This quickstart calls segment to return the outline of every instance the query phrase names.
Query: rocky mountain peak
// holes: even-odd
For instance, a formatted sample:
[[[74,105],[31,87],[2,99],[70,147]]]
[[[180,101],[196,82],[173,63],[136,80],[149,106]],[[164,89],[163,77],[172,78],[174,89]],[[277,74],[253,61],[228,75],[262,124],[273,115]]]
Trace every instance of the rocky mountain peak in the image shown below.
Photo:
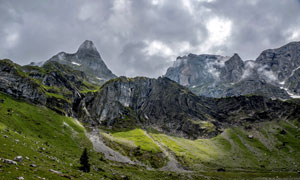
[[[220,76],[222,81],[231,83],[236,82],[240,80],[243,74],[244,68],[244,62],[236,52],[230,59],[225,62],[225,64],[224,68],[221,69],[221,76]]]
[[[101,57],[96,47],[93,42],[89,40],[85,40],[79,47],[76,53],[71,54],[63,52],[59,53],[48,60],[51,61],[55,61],[69,66],[76,70],[79,70],[85,72],[87,76],[89,81],[93,83],[100,84],[108,80],[116,77],[108,68]]]
[[[85,40],[79,47],[77,53],[79,56],[83,56],[83,57],[87,55],[91,56],[100,57],[100,55],[96,47],[93,42],[89,40]]]
[[[229,60],[224,63],[227,64],[233,64],[234,63],[238,65],[244,64],[244,63],[240,56],[236,53],[234,53],[234,54]]]

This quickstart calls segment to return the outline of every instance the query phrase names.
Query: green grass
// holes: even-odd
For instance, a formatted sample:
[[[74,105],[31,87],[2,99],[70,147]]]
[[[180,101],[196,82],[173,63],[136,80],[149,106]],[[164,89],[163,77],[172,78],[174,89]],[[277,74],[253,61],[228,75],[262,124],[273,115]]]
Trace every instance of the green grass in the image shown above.
[[[186,166],[190,166],[198,163],[205,164],[209,163],[214,160],[216,160],[223,155],[222,149],[216,145],[213,141],[206,139],[199,139],[194,141],[183,138],[175,137],[168,136],[164,134],[151,134],[151,135],[155,140],[160,142],[162,143],[176,155],[181,162],[183,164]]]
[[[75,177],[77,171],[75,167],[78,166],[78,159],[80,156],[83,147],[91,148],[91,144],[84,135],[84,129],[75,122],[74,119],[59,115],[52,111],[44,107],[37,107],[28,103],[12,99],[10,97],[0,93],[0,98],[5,100],[4,104],[0,104],[0,114],[1,134],[0,141],[2,145],[0,152],[1,159],[2,158],[14,159],[12,158],[18,155],[27,156],[32,160],[28,161],[26,159],[22,165],[17,167],[21,169],[17,171],[14,167],[8,166],[3,169],[7,172],[10,171],[12,175],[7,177],[8,179],[23,175],[32,178],[38,176],[51,177],[48,172],[48,168],[59,170],[65,173],[70,173],[73,171]],[[37,171],[30,172],[29,163],[34,163],[38,165]],[[4,138],[4,134],[8,136],[8,138]],[[73,163],[73,168],[69,165]]]
[[[266,171],[276,170],[281,171],[293,170],[296,171],[300,166],[298,159],[300,151],[300,133],[296,128],[286,122],[282,121],[280,123],[276,122],[271,122],[258,124],[257,128],[250,131],[246,131],[241,128],[237,128],[228,129],[222,134],[210,139],[205,139],[189,140],[184,138],[168,136],[160,133],[151,133],[151,135],[156,141],[160,142],[177,156],[177,158],[181,163],[190,168],[196,170],[200,167],[204,170],[208,171],[222,167],[233,170],[239,170]],[[284,136],[279,133],[281,129],[276,129],[279,127],[283,128],[288,132]],[[254,133],[258,137],[248,138],[248,135]],[[267,143],[269,143],[271,147],[267,148]],[[268,133],[268,137],[264,136]]]
[[[133,160],[137,160],[149,166],[154,168],[158,168],[162,167],[166,164],[167,160],[167,157],[163,154],[161,149],[159,147],[151,138],[152,137],[147,136],[146,132],[141,129],[134,129],[132,130],[124,131],[120,132],[116,132],[112,131],[109,133],[102,132],[102,134],[105,138],[108,145],[117,151],[121,152],[124,155],[128,156]]]
[[[53,97],[57,99],[61,99],[71,104],[71,101],[63,96],[63,95],[55,93],[51,93],[47,92],[45,94],[49,97]]]
[[[114,140],[120,143],[124,143],[130,145],[134,145],[132,146],[137,147],[139,146],[142,150],[154,152],[154,153],[161,152],[160,148],[158,147],[152,139],[147,136],[146,135],[144,131],[140,129],[133,129],[135,130],[131,130],[122,132],[117,132],[113,133],[110,135],[106,134],[107,136],[111,136],[113,139]]]

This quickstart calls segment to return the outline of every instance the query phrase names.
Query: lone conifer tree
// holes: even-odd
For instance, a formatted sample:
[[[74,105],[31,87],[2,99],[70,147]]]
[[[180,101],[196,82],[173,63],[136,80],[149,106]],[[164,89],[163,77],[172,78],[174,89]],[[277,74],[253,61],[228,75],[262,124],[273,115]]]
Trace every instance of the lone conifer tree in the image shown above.
[[[80,158],[80,163],[81,165],[80,170],[84,172],[90,172],[90,167],[89,160],[87,152],[87,148],[85,148]]]

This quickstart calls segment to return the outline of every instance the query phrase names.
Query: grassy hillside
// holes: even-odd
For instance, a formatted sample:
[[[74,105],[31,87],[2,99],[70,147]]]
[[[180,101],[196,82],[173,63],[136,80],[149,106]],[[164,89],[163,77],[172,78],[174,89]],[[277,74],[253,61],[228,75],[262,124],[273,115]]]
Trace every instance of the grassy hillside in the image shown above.
[[[235,127],[231,129],[226,129],[222,134],[210,139],[203,139],[191,140],[183,138],[170,136],[154,131],[147,132],[140,129],[122,132],[114,132],[109,134],[103,133],[105,137],[109,136],[108,145],[122,152],[131,148],[133,151],[138,145],[142,149],[149,150],[149,143],[152,148],[156,148],[158,144],[169,151],[169,154],[174,154],[179,163],[186,169],[191,170],[199,174],[218,178],[232,178],[273,177],[300,177],[299,171],[300,167],[300,138],[299,123],[296,121],[292,122],[286,121],[277,121],[254,124],[246,129]],[[216,172],[221,169],[227,172]]]
[[[182,138],[168,136],[152,130],[148,131],[138,129],[121,132],[106,131],[102,133],[110,146],[133,159],[155,168],[166,166],[169,157],[163,153],[162,148],[166,149],[173,154],[181,164],[191,170],[184,173],[167,172],[156,169],[148,170],[144,167],[129,165],[110,161],[104,158],[103,154],[95,152],[90,141],[85,136],[85,128],[73,119],[58,114],[44,107],[31,104],[0,93],[0,100],[4,100],[0,105],[0,159],[13,159],[17,156],[23,156],[23,161],[14,166],[0,161],[0,179],[14,180],[21,176],[28,179],[101,179],[214,179],[256,177],[299,177],[296,171],[300,168],[299,160],[300,142],[299,123],[282,121],[259,124],[248,131],[238,128],[229,129],[217,137],[210,139],[199,139],[194,141]],[[91,173],[84,173],[78,170],[80,156],[85,146],[89,151]],[[222,167],[227,171],[219,173],[215,170]],[[50,169],[61,172],[60,174],[52,173]],[[37,167],[30,167],[33,163]],[[251,134],[253,138],[247,138]],[[271,168],[276,172],[270,172]]]
[[[114,149],[121,152],[123,155],[128,156],[133,160],[137,160],[149,166],[154,168],[158,168],[163,167],[166,163],[168,159],[167,158],[162,152],[160,148],[151,137],[148,136],[146,132],[140,129],[135,129],[124,132],[123,132],[102,133],[106,140],[106,143],[112,147]]]
[[[164,144],[169,149],[176,154],[181,163],[190,168],[195,170],[200,168],[204,170],[210,170],[219,168],[223,168],[231,170],[264,171],[290,171],[292,170],[297,171],[300,167],[300,163],[299,159],[300,155],[300,133],[299,128],[292,122],[280,121],[282,122],[270,122],[257,124],[255,127],[247,131],[241,128],[234,128],[225,130],[223,133],[211,139],[199,139],[194,141],[176,137],[172,137],[161,134],[150,134],[154,139]]]
[[[180,179],[185,179],[185,176],[167,172],[147,171],[142,167],[136,167],[124,164],[109,161],[105,159],[103,155],[92,150],[92,145],[88,139],[84,135],[85,129],[73,119],[58,114],[51,110],[18,100],[4,94],[0,93],[0,99],[5,101],[0,104],[0,142],[1,146],[0,151],[0,158],[13,160],[17,156],[23,156],[24,160],[16,165],[10,165],[0,161],[0,180],[14,180],[21,176],[27,179],[35,180],[41,178],[45,178],[50,180],[57,179],[111,179],[155,179],[159,176],[162,179],[170,179],[177,177]],[[89,152],[91,167],[91,173],[84,173],[78,170],[80,157],[82,152],[85,147],[89,148]],[[49,171],[51,169],[62,172],[58,174]],[[33,163],[38,167],[30,167]]]

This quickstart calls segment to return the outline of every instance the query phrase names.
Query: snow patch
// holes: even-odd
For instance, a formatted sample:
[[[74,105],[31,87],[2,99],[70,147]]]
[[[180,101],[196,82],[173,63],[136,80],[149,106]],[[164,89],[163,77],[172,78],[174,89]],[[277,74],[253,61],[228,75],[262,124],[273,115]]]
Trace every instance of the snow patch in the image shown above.
[[[71,63],[74,65],[80,66],[81,64],[74,62]]]
[[[279,88],[282,89],[286,91],[290,97],[296,99],[296,98],[300,98],[300,95],[297,95],[290,92],[287,88],[281,87]]]
[[[294,69],[289,77],[292,77],[294,75],[295,71],[298,71],[296,70],[300,69],[300,66]]]

